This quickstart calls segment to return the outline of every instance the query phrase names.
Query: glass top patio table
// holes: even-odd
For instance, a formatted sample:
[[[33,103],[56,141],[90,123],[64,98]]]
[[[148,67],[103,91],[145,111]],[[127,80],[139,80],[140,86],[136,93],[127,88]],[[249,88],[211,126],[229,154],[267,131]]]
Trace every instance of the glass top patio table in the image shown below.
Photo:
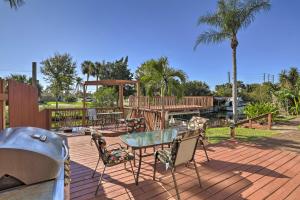
[[[160,130],[141,132],[136,132],[124,135],[121,135],[120,138],[124,143],[131,147],[135,149],[150,147],[158,145],[167,144],[171,143],[176,137],[178,133],[178,130],[174,128],[170,129]]]

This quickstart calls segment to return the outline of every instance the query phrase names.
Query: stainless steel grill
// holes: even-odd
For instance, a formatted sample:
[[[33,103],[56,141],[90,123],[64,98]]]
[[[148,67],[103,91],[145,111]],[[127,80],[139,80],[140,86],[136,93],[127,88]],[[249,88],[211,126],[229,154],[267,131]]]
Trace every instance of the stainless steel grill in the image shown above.
[[[28,127],[23,127],[21,128],[10,128],[3,131],[0,135],[0,200],[1,198],[1,194],[7,194],[7,190],[12,191],[12,189],[21,186],[21,188],[27,187],[32,185],[44,183],[48,181],[53,181],[53,188],[51,196],[55,199],[63,199],[64,179],[64,163],[68,156],[68,150],[62,138],[54,133],[43,129]]]

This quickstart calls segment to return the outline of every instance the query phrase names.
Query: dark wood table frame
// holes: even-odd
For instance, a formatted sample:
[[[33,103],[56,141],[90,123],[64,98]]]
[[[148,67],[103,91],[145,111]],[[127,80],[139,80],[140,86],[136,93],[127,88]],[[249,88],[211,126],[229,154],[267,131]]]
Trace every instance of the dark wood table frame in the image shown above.
[[[138,168],[137,172],[135,176],[135,181],[136,185],[138,185],[138,181],[141,167],[142,162],[142,158],[145,157],[154,155],[152,154],[154,153],[150,154],[144,154],[143,156],[143,151],[141,150],[148,148],[152,148],[150,147],[154,148],[158,146],[161,146],[163,150],[164,146],[165,145],[169,145],[173,142],[172,141],[158,144],[145,146],[139,147],[131,146],[122,140],[121,140],[123,143],[132,148],[132,150],[134,153],[135,156],[135,151],[138,150],[138,158],[139,156]],[[135,157],[134,160],[134,166],[136,166],[135,161]]]

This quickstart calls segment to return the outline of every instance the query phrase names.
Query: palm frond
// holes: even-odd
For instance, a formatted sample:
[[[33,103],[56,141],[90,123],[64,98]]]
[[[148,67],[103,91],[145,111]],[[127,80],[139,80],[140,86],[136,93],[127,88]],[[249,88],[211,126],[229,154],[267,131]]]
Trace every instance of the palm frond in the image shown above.
[[[213,14],[209,13],[205,15],[200,17],[199,18],[197,23],[198,25],[205,24],[217,27],[221,27],[222,25],[222,20],[218,14],[219,13]]]
[[[255,18],[255,14],[261,11],[268,11],[271,7],[270,0],[249,0],[247,1],[241,5],[239,20],[240,20],[241,27],[245,28],[251,24],[254,20]]]
[[[194,49],[195,50],[199,44],[219,43],[226,39],[231,37],[231,35],[229,33],[225,32],[219,32],[215,30],[209,30],[211,31],[206,31],[199,35],[197,39],[195,44]]]
[[[24,0],[4,0],[8,2],[9,2],[11,8],[17,9],[19,7],[24,4]]]

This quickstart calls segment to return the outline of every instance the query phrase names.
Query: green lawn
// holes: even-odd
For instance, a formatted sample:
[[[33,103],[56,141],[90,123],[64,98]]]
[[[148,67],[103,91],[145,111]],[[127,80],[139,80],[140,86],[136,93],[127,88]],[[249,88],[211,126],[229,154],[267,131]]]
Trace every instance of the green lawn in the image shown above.
[[[278,134],[274,131],[270,130],[248,129],[249,128],[236,128],[236,139],[243,141],[249,141],[264,137],[269,137],[273,135]],[[230,138],[230,129],[227,127],[223,127],[221,128],[208,128],[206,132],[206,134],[209,140],[209,142],[213,144],[218,143],[224,140],[226,140]]]
[[[58,104],[59,108],[82,108],[83,106],[82,102],[59,102]],[[56,102],[46,102],[48,103],[41,104],[40,107],[41,108],[55,108],[56,106]],[[91,102],[86,102],[87,106],[90,106],[91,104]]]

